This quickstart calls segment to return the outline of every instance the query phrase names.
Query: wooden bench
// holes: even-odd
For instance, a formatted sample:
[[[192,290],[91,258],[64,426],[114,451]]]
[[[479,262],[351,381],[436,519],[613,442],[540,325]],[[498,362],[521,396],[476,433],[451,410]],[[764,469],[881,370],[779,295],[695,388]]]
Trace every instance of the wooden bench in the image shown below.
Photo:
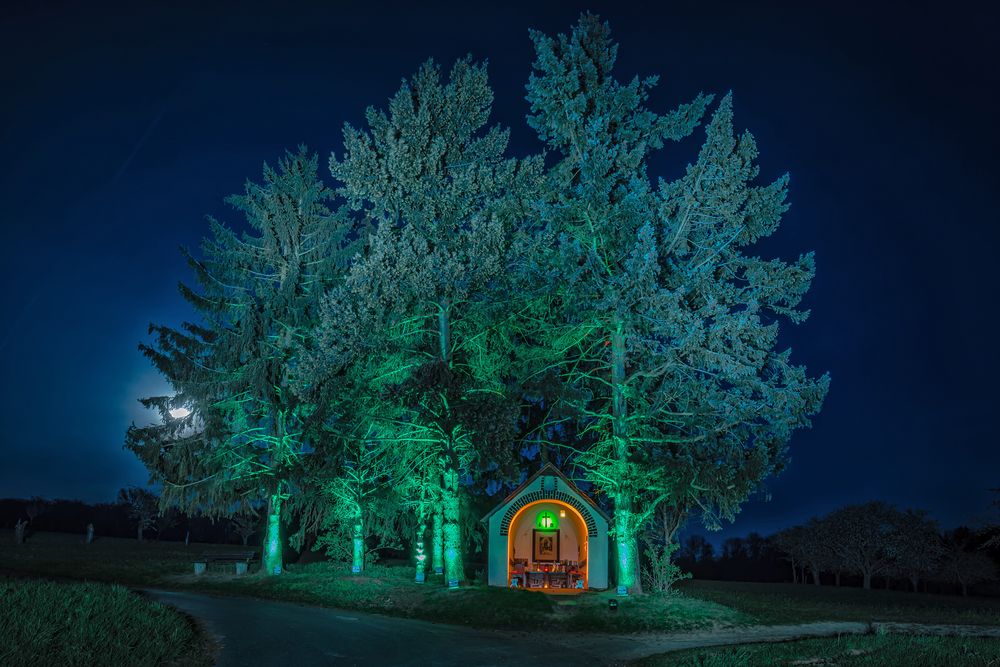
[[[206,570],[208,564],[214,562],[235,563],[236,574],[241,575],[246,574],[249,564],[258,560],[258,555],[256,551],[242,551],[244,552],[220,553],[203,553],[199,558],[194,561],[194,573],[197,575],[203,574]]]

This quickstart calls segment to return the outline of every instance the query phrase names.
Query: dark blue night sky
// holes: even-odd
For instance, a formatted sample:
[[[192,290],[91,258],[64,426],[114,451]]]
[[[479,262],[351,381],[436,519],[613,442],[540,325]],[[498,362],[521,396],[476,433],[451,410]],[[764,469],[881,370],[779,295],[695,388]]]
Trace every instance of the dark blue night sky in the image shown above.
[[[163,382],[136,350],[150,320],[173,324],[190,315],[175,286],[190,276],[176,248],[196,245],[206,232],[205,213],[236,221],[221,201],[288,148],[304,143],[324,155],[341,150],[341,123],[360,123],[366,105],[381,105],[429,55],[445,65],[467,53],[488,60],[496,97],[495,120],[511,127],[513,152],[524,155],[541,149],[525,121],[524,89],[533,56],[527,30],[567,31],[583,9],[601,13],[620,42],[619,76],[661,74],[652,106],[662,111],[705,92],[734,91],[737,126],[749,128],[759,140],[763,179],[790,171],[792,210],[760,253],[790,257],[815,249],[819,271],[808,300],[813,317],[783,335],[812,373],[832,372],[832,389],[813,430],[794,436],[791,466],[770,484],[771,501],[754,500],[725,535],[772,531],[849,502],[879,499],[932,511],[947,527],[985,517],[992,487],[1000,486],[1000,451],[995,433],[998,363],[996,295],[998,284],[998,52],[993,31],[1000,16],[962,3],[744,3],[535,3],[355,4],[337,11],[297,6],[256,10],[247,4],[180,9],[140,2],[104,10],[80,3],[6,3],[0,17],[0,147],[2,314],[0,318],[0,497],[39,495],[109,502],[119,487],[146,482],[145,470],[121,445],[129,422],[150,420],[134,399],[164,390]],[[695,155],[702,135],[670,148],[653,172],[673,179]]]

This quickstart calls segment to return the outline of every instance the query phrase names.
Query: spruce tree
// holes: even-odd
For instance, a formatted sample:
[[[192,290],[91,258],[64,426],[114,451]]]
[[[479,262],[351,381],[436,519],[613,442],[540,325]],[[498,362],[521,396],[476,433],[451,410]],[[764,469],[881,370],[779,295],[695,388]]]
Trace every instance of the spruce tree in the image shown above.
[[[647,173],[647,158],[667,142],[679,140],[694,131],[712,99],[704,94],[662,116],[645,106],[656,77],[622,83],[613,74],[617,51],[607,25],[585,14],[569,35],[532,34],[537,56],[528,86],[529,124],[558,156],[538,212],[552,234],[551,260],[556,268],[546,326],[536,333],[549,346],[545,370],[555,371],[569,388],[560,394],[578,415],[578,440],[567,447],[595,485],[613,501],[619,590],[639,590],[637,534],[662,502],[683,512],[687,506],[718,507],[730,514],[758,483],[781,465],[789,434],[819,409],[827,381],[807,379],[804,369],[790,365],[788,352],[775,353],[778,315],[800,322],[806,315],[795,309],[812,277],[812,259],[808,255],[790,264],[748,256],[740,250],[774,230],[785,207],[785,178],[764,187],[749,184],[756,176],[754,142],[748,134],[733,139],[729,97],[717,108],[699,159],[678,182],[654,187]]]
[[[351,227],[346,218],[329,210],[330,193],[317,176],[317,159],[303,147],[280,160],[276,170],[265,164],[262,184],[247,182],[244,194],[226,199],[245,218],[249,230],[242,234],[215,220],[210,220],[211,236],[203,241],[201,258],[184,251],[197,279],[197,289],[182,284],[179,288],[200,319],[177,328],[151,324],[154,343],[140,345],[140,350],[168,380],[176,394],[143,399],[143,404],[159,411],[163,423],[128,429],[126,444],[148,467],[153,481],[163,484],[162,502],[216,515],[231,514],[248,504],[266,502],[263,569],[269,575],[283,571],[281,522],[305,456],[313,449],[303,436],[316,407],[297,398],[293,380],[303,339],[315,323],[321,294],[334,285],[352,251]],[[183,417],[172,416],[180,406],[190,411]]]
[[[424,498],[441,498],[445,579],[454,586],[464,579],[460,508],[460,475],[468,473],[487,447],[510,448],[518,404],[505,385],[505,343],[493,323],[505,316],[503,300],[495,299],[514,248],[512,225],[521,216],[540,176],[540,160],[505,159],[508,133],[498,127],[486,128],[493,98],[485,67],[467,58],[456,62],[445,83],[437,66],[428,61],[392,98],[387,112],[369,108],[367,130],[344,127],[345,155],[330,157],[331,174],[342,184],[337,193],[376,227],[364,255],[355,262],[344,288],[329,295],[322,326],[353,345],[354,359],[362,359],[373,391],[386,403],[379,410],[398,410],[390,416],[396,445],[412,452],[399,458],[421,462],[418,475],[436,488]]]

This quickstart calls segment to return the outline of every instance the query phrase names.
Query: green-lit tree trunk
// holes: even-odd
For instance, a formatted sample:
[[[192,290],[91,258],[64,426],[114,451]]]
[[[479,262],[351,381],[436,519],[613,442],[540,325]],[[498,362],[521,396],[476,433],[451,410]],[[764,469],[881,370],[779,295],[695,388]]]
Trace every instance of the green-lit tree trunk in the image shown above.
[[[364,568],[364,560],[365,550],[363,524],[363,519],[360,506],[354,508],[354,515],[352,523],[352,573],[358,574],[362,572]]]
[[[443,574],[444,570],[443,551],[443,508],[439,505],[435,505],[433,510],[432,527],[432,565],[434,574],[438,575]]]
[[[279,490],[272,494],[268,504],[264,538],[263,543],[262,570],[265,575],[279,575],[283,570],[283,561],[281,531],[281,517],[282,497],[279,485]]]
[[[418,510],[418,518],[414,540],[415,580],[418,583],[424,583],[426,576],[426,562],[427,556],[425,548],[426,521],[425,516],[425,509],[422,502]]]
[[[447,440],[444,444],[442,494],[443,525],[442,530],[445,581],[448,587],[458,587],[464,579],[463,548],[461,536],[459,489],[459,457],[452,433],[448,433]],[[441,361],[450,368],[451,364],[451,348],[449,314],[449,304],[447,299],[438,305],[438,338]]]
[[[444,574],[448,587],[458,587],[464,578],[463,547],[461,535],[459,489],[458,484],[458,472],[453,465],[448,465],[444,472],[443,505],[443,528],[442,532],[444,556]]]
[[[634,499],[635,491],[627,475],[620,482],[616,490],[614,519],[617,555],[617,573],[618,595],[624,595],[632,591],[642,593],[640,579],[638,575],[639,559],[637,528],[634,518]],[[624,468],[628,463],[629,452],[627,426],[627,406],[625,392],[625,339],[622,324],[616,321],[611,337],[612,427],[615,443],[615,453],[618,464]]]

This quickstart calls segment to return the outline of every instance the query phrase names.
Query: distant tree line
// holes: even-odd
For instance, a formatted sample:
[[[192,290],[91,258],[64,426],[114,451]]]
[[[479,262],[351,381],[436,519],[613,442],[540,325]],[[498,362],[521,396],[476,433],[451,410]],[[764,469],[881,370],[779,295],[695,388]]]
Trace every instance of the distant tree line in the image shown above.
[[[16,541],[20,524],[20,539],[29,541],[36,532],[78,533],[84,541],[89,526],[93,526],[94,539],[105,537],[130,538],[207,543],[232,543],[260,545],[262,529],[258,515],[245,513],[235,514],[231,517],[211,517],[186,514],[175,508],[159,509],[159,496],[146,489],[132,487],[120,490],[115,503],[85,503],[79,500],[34,498],[28,499],[0,499],[0,528],[14,530]]]
[[[870,589],[877,581],[887,588],[905,588],[913,591],[956,592],[967,595],[972,587],[978,585],[981,591],[993,591],[981,585],[996,581],[1000,551],[1000,526],[989,525],[978,530],[961,527],[944,533],[923,510],[901,510],[888,503],[875,501],[847,506],[766,537],[751,532],[748,536],[726,539],[719,553],[702,535],[691,535],[682,543],[677,564],[699,578],[754,581],[780,581],[816,585],[857,585]]]

